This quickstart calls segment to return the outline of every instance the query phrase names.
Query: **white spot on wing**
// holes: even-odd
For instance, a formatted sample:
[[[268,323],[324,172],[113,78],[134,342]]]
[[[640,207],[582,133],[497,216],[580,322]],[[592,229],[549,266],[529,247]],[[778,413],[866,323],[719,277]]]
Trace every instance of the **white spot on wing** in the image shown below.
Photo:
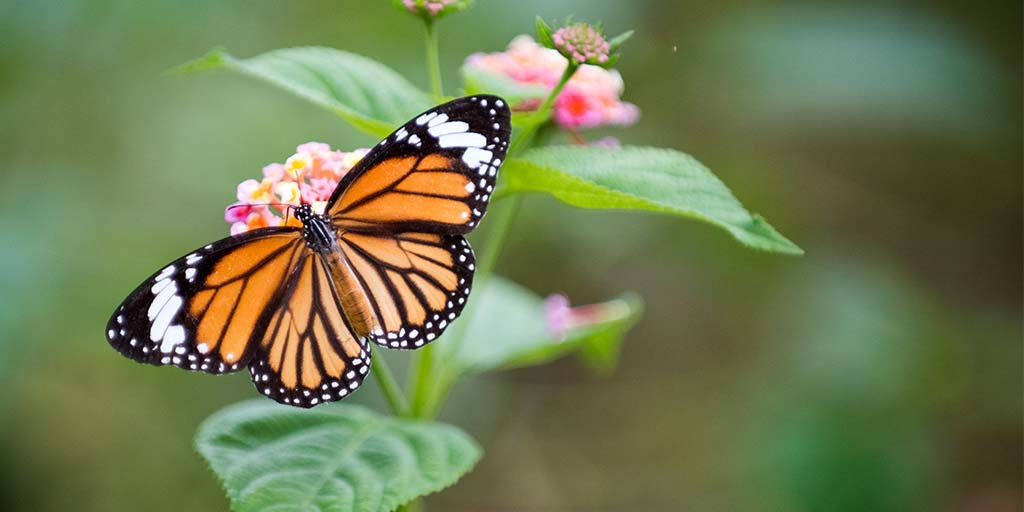
[[[150,338],[154,341],[160,341],[164,336],[171,322],[181,306],[184,300],[179,296],[175,295],[170,298],[159,312],[150,329]]]
[[[492,152],[484,149],[480,149],[476,147],[468,147],[464,153],[462,159],[467,166],[473,169],[475,169],[485,162],[489,162],[493,156]],[[465,135],[478,135],[470,133]]]
[[[440,124],[445,122],[449,119],[447,114],[440,114],[434,117],[428,121],[428,127],[434,127]]]
[[[177,286],[170,280],[165,280],[163,285],[154,286],[153,290],[156,294],[156,296],[148,309],[147,314],[149,319],[152,320],[161,312],[167,303],[177,292]]]
[[[486,146],[486,139],[483,135],[473,132],[466,132],[462,133],[450,134],[439,137],[438,142],[442,148],[462,147],[470,148],[474,147],[479,148]]]
[[[185,342],[185,331],[182,325],[175,325],[166,329],[160,348],[162,352],[167,353],[171,352],[172,348],[176,353],[180,354],[184,353],[185,348],[179,344]]]
[[[467,132],[470,126],[466,123],[461,121],[451,121],[440,125],[432,126],[428,129],[428,133],[435,137],[439,137],[448,134]]]
[[[436,112],[429,112],[422,115],[416,119],[416,124],[421,125],[425,124],[438,115]]]

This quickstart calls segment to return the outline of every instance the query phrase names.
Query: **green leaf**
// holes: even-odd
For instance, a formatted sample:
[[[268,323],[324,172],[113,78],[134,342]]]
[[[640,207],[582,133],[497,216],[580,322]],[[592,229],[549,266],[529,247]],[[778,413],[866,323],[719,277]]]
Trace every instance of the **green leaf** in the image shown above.
[[[239,59],[220,49],[215,49],[203,57],[180,66],[176,71],[189,72],[223,68],[261,79],[335,113],[358,129],[378,137],[386,136],[396,127],[430,107],[432,102],[428,95],[418,89],[395,71],[369,58],[335,49],[320,47],[299,47],[271,51],[251,58]]]
[[[597,370],[605,372],[614,369],[623,337],[639,318],[644,307],[639,297],[629,294],[607,302],[582,307],[591,313],[587,324],[568,328],[563,339],[556,339],[548,332],[544,300],[516,284],[493,275],[483,286],[481,296],[477,297],[479,310],[467,328],[465,340],[457,349],[443,342],[440,350],[449,352],[440,358],[466,372],[480,372],[497,369],[539,365],[578,351]]]
[[[609,52],[613,53],[617,51],[620,46],[634,35],[634,30],[629,30],[625,32],[609,40],[608,39],[609,47]]]
[[[507,76],[466,65],[461,68],[464,84],[464,88],[467,95],[487,93],[502,97],[510,105],[516,105],[525,100],[535,99],[539,102],[549,94],[550,90],[540,84],[519,82]]]
[[[196,448],[220,479],[236,512],[273,510],[281,512],[334,511],[387,512],[424,495],[438,491],[452,484],[471,469],[481,456],[481,450],[474,441],[459,429],[444,424],[382,416],[358,405],[331,404],[308,410],[293,408],[261,399],[233,405],[216,413],[202,423],[196,438]]]
[[[554,48],[554,43],[552,39],[550,26],[544,21],[542,17],[537,16],[535,21],[538,38],[538,42],[543,46],[550,48]]]
[[[701,220],[725,229],[738,241],[755,249],[790,254],[803,254],[802,250],[775,230],[760,216],[747,211],[722,182],[693,157],[675,150],[640,147],[627,147],[612,149],[587,146],[549,146],[528,151],[518,158],[509,159],[502,167],[505,183],[503,194],[522,192],[545,192],[570,205],[582,208],[638,210],[673,214]]]

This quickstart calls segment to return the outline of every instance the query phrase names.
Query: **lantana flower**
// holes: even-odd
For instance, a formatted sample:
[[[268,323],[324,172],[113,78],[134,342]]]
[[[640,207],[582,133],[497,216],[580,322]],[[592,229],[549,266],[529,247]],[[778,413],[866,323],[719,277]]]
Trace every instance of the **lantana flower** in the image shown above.
[[[452,12],[468,8],[471,2],[468,0],[396,0],[395,5],[403,8],[410,13],[424,17],[428,19],[437,18],[448,14]]]
[[[569,331],[619,319],[629,314],[629,308],[620,300],[571,307],[569,298],[565,295],[559,293],[550,295],[544,299],[543,305],[545,317],[545,322],[548,333],[554,340],[560,341],[565,339]]]
[[[263,227],[290,225],[299,226],[300,222],[287,212],[288,207],[308,203],[318,212],[322,211],[341,178],[355,166],[368,150],[362,149],[346,152],[332,150],[326,143],[310,142],[298,146],[295,153],[283,163],[273,163],[263,167],[263,180],[248,179],[239,184],[236,192],[238,201],[225,209],[225,219],[231,226],[232,235]]]
[[[615,70],[584,63],[578,69],[555,100],[553,118],[558,125],[571,130],[591,128],[607,125],[625,126],[634,124],[639,116],[639,110],[635,105],[621,100],[624,84],[620,74]],[[513,39],[504,52],[471,54],[466,61],[466,67],[504,76],[521,83],[539,85],[550,91],[554,89],[570,62],[557,50],[543,47],[527,35],[520,35]],[[539,106],[543,98],[530,98],[513,107],[518,110],[532,110]]]

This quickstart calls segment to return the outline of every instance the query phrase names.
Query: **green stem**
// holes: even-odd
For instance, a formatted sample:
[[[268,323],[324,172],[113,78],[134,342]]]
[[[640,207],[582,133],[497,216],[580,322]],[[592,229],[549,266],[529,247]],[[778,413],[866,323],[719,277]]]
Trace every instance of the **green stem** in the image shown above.
[[[435,344],[429,344],[418,351],[418,357],[414,362],[409,377],[409,384],[411,388],[412,400],[412,404],[411,413],[413,417],[420,418],[425,418],[424,412],[430,392],[431,377],[434,359],[433,355]]]
[[[432,93],[439,102],[443,97],[443,91],[439,55],[439,47],[437,33],[433,19],[425,19],[426,37],[426,53],[427,69]]]
[[[392,412],[397,416],[408,417],[410,414],[410,407],[408,401],[394,377],[384,357],[374,347],[372,350],[379,353],[373,354],[373,373],[383,394],[387,401]]]

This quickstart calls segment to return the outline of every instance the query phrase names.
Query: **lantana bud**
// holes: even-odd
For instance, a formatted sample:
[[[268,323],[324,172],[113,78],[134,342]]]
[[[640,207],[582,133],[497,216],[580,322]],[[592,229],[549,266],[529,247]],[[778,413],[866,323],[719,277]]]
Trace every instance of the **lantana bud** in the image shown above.
[[[429,19],[439,18],[448,14],[466,9],[470,6],[472,0],[395,0],[395,5],[401,9],[413,14]]]
[[[554,32],[541,17],[537,17],[537,30],[540,41],[543,45],[556,50],[574,65],[589,64],[609,68],[619,59],[616,51],[620,45],[633,35],[631,30],[607,41],[600,27],[581,22],[577,23],[568,23]]]

